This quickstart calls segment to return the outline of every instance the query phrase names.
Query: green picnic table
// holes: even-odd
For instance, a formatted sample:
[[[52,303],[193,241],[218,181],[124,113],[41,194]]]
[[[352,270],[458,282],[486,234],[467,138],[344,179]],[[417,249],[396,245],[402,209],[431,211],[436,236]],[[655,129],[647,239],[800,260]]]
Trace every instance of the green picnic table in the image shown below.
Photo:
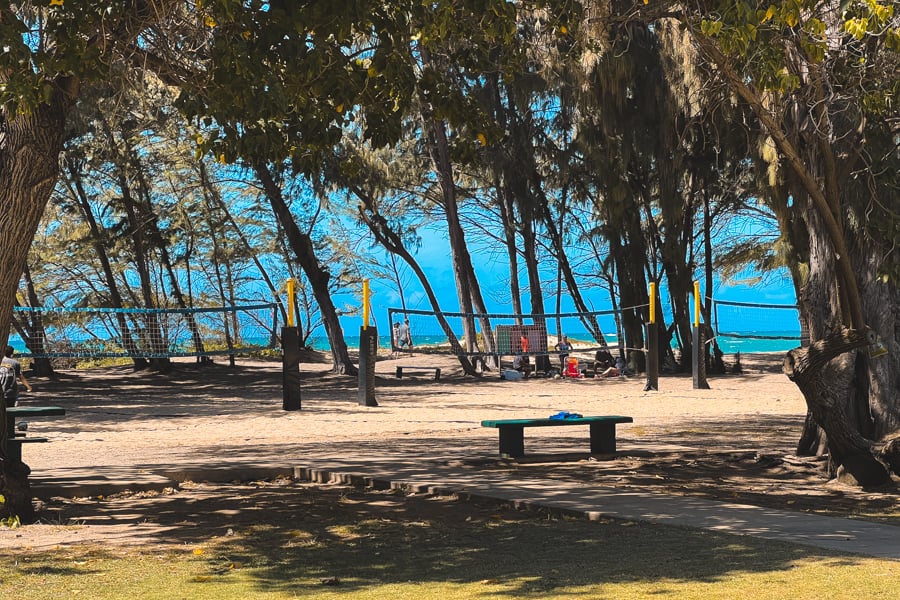
[[[24,433],[17,432],[16,419],[32,419],[40,417],[65,416],[65,409],[54,406],[16,406],[7,408],[7,455],[10,460],[17,462],[22,462],[22,444],[27,443],[36,443],[47,442],[47,438],[29,437]]]

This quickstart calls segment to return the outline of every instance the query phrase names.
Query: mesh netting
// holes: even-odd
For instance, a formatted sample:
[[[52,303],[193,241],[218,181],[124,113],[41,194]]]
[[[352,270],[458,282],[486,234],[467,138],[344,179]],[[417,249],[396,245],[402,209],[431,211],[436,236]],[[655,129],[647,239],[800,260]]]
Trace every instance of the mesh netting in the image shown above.
[[[244,306],[190,309],[128,309],[88,308],[84,309],[15,307],[10,342],[22,357],[43,358],[115,358],[119,357],[154,358],[204,356],[247,353],[277,347],[277,312],[275,303]]]
[[[392,328],[392,350],[422,353],[468,355],[513,355],[523,353],[539,355],[556,352],[556,344],[564,334],[576,350],[588,352],[615,346],[618,342],[615,311],[602,311],[586,313],[569,313],[536,315],[440,313],[443,323],[436,312],[410,309],[388,308],[388,315]]]
[[[797,305],[783,305],[736,302],[713,300],[713,327],[719,344],[725,352],[746,351],[778,351],[790,349],[799,343],[808,344],[808,336],[802,332],[799,310]]]

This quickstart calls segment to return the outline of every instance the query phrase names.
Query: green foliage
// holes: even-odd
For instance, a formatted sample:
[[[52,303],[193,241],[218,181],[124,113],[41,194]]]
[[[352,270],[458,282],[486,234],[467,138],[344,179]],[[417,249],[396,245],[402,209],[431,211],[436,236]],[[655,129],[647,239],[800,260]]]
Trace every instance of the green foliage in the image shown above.
[[[410,0],[389,3],[367,0],[338,3],[250,2],[241,4],[212,0],[203,4],[211,40],[208,67],[204,75],[184,88],[179,104],[187,113],[213,129],[204,136],[201,146],[226,162],[263,160],[290,162],[295,172],[315,173],[341,137],[344,128],[361,130],[364,140],[377,148],[392,144],[401,138],[404,120],[422,109],[421,101],[427,103],[433,116],[459,126],[472,125],[474,132],[484,131],[484,115],[459,86],[459,76],[478,77],[496,67],[496,54],[512,42],[516,34],[516,4],[502,0],[442,1],[424,4]],[[470,156],[475,149],[475,132],[456,150]]]
[[[5,518],[0,518],[0,525],[12,529],[18,528],[22,524],[18,515],[12,515]],[[0,493],[0,505],[4,505],[6,502],[5,496]]]
[[[830,201],[840,204],[848,226],[890,248],[900,242],[897,213],[893,206],[899,190],[895,174],[900,170],[900,157],[896,152],[896,134],[891,132],[891,121],[896,115],[900,90],[895,69],[900,59],[900,24],[895,3],[873,0],[845,0],[839,3],[810,0],[781,0],[757,2],[712,1],[701,3],[684,13],[684,25],[715,42],[732,68],[742,76],[772,115],[800,114],[801,123],[788,118],[780,124],[810,162],[823,151],[830,153],[835,175],[855,173],[835,186],[841,196]],[[819,138],[817,152],[807,148],[800,130],[814,130]],[[896,279],[896,262],[889,258],[879,265],[880,274]],[[769,179],[772,187],[783,185],[792,177],[782,169],[779,176]],[[773,166],[784,160],[780,150],[776,158],[766,160]],[[795,186],[777,195],[804,193]],[[827,162],[812,169],[819,172],[828,170]]]
[[[76,2],[61,2],[57,0],[42,0],[17,6],[5,5],[0,11],[0,71],[13,74],[0,82],[0,104],[11,113],[30,113],[42,104],[48,104],[63,80],[72,79],[84,82],[107,78],[113,63],[107,53],[114,47],[98,34],[125,30],[137,21],[129,4],[107,0],[80,0]]]

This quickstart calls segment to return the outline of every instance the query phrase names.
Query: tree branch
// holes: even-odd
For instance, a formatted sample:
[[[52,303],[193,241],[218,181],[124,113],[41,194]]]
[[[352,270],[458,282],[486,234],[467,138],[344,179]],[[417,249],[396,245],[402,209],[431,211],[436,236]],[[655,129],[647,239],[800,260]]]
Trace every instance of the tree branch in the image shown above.
[[[764,105],[760,96],[733,68],[715,42],[692,27],[691,33],[704,57],[719,69],[734,92],[738,94],[752,109],[766,129],[811,198],[815,209],[822,219],[828,233],[836,255],[838,275],[842,290],[846,292],[851,328],[861,330],[865,327],[860,296],[854,272],[841,228],[836,220],[823,191],[804,164],[797,150],[779,126],[774,116]]]

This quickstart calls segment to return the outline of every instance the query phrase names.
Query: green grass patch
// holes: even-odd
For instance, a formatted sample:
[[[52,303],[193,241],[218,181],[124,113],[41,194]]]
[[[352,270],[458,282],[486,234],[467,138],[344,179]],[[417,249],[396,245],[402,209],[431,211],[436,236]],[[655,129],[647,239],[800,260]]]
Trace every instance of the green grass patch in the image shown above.
[[[592,521],[510,509],[449,498],[405,497],[396,493],[316,491],[299,501],[281,494],[230,535],[207,535],[161,547],[71,546],[44,552],[0,554],[0,595],[5,598],[149,598],[352,598],[357,599],[410,598],[646,598],[652,596],[686,598],[811,598],[895,598],[900,562],[846,556],[795,545],[686,529],[612,520]]]

